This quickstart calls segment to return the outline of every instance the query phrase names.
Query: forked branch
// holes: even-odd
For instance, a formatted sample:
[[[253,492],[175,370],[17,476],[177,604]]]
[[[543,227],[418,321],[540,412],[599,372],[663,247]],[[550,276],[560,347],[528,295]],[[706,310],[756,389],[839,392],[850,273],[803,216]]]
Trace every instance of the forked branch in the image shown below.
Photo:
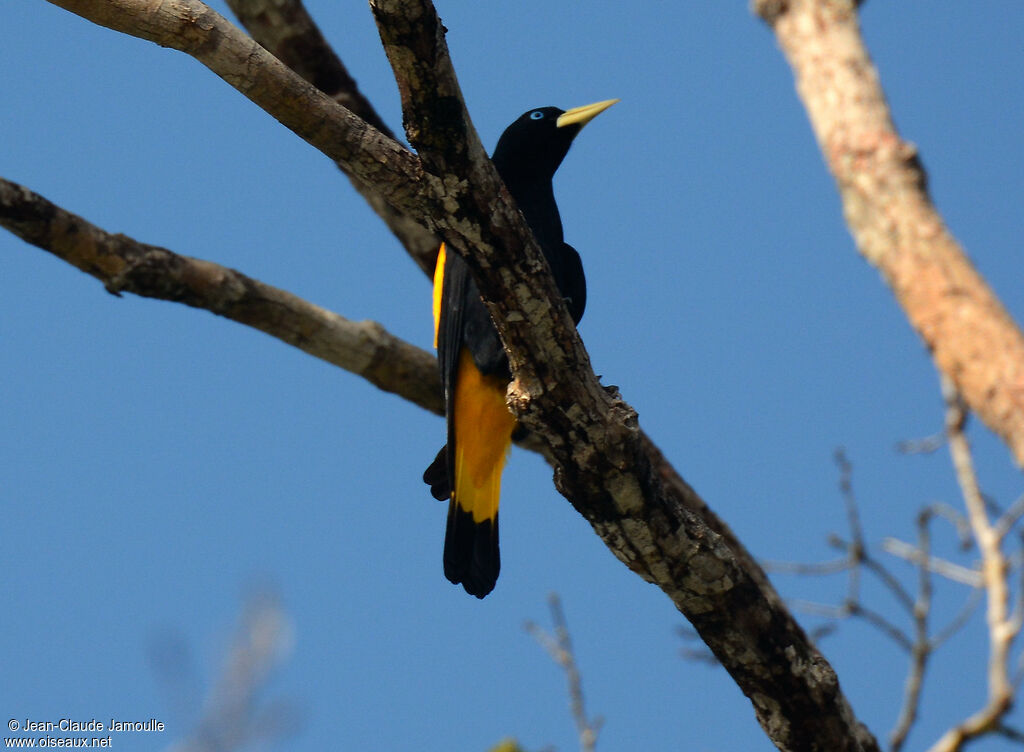
[[[223,316],[266,333],[317,357],[361,376],[383,390],[395,393],[434,413],[444,412],[434,356],[389,334],[380,324],[370,321],[355,322],[229,268],[137,241],[125,235],[110,233],[61,208],[28,189],[0,178],[0,226],[98,279],[112,293],[130,292],[141,296],[178,302]]]
[[[475,137],[449,63],[441,25],[430,2],[380,0],[373,5],[403,96],[410,140],[421,152],[418,158],[296,75],[261,47],[198,0],[52,0],[94,22],[190,53],[292,130],[377,190],[391,206],[429,227],[466,258],[499,326],[515,375],[511,402],[523,424],[539,437],[556,463],[556,485],[588,520],[612,551],[638,575],[658,585],[695,627],[750,700],[766,733],[780,749],[837,750],[877,749],[876,741],[855,718],[833,671],[786,609],[752,558],[639,429],[634,412],[616,394],[601,387],[531,235]]]
[[[389,138],[395,136],[363,93],[299,0],[227,0],[229,6],[255,40],[301,77]],[[432,275],[440,242],[436,236],[413,219],[389,205],[373,185],[362,180],[349,170],[342,161],[337,165],[349,178],[352,184],[402,244],[410,256],[428,275]]]
[[[966,507],[968,519],[982,558],[981,568],[987,600],[986,612],[990,647],[988,666],[988,700],[984,707],[951,729],[931,748],[930,752],[957,752],[967,742],[981,735],[998,731],[1014,700],[1014,688],[1010,673],[1010,651],[1021,628],[1021,615],[1011,612],[1009,585],[1009,562],[1002,549],[1007,527],[991,521],[977,481],[970,449],[964,430],[967,415],[964,403],[951,380],[943,378],[943,390],[947,405],[946,426],[951,456]]]

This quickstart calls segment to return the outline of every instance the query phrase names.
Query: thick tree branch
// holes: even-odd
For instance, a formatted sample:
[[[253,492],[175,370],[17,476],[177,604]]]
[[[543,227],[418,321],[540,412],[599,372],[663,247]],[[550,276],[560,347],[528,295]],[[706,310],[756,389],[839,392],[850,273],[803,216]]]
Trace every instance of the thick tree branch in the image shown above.
[[[227,0],[229,6],[254,39],[300,76],[391,139],[394,135],[361,91],[337,55],[327,42],[300,0]],[[349,178],[355,188],[390,229],[413,259],[428,275],[432,275],[440,242],[435,235],[418,223],[386,202],[375,187],[355,176],[341,161],[337,165]]]
[[[556,465],[555,483],[616,555],[631,569],[666,592],[750,698],[764,730],[780,749],[878,749],[875,740],[856,720],[840,690],[834,672],[793,619],[752,558],[639,430],[634,410],[599,383],[539,251],[519,213],[509,209],[509,200],[471,125],[444,43],[444,30],[429,0],[370,0],[402,97],[408,138],[421,157],[423,169],[443,184],[453,221],[441,233],[467,260],[500,331],[515,376],[509,399],[521,422],[541,437]]]
[[[436,193],[426,185],[417,157],[294,73],[259,44],[199,0],[164,0],[156,4],[147,0],[49,0],[99,25],[190,54],[270,115],[330,158],[344,165],[347,173],[372,186],[392,207],[423,224],[444,212],[431,204]]]
[[[226,0],[227,4],[254,39],[297,74],[390,138],[394,139],[395,135],[360,90],[339,57],[331,47],[300,0]]]
[[[949,232],[927,194],[924,172],[914,146],[901,139],[895,128],[877,74],[860,35],[856,7],[852,0],[754,0],[754,9],[771,25],[795,75],[798,94],[803,102],[827,164],[837,182],[847,222],[862,255],[882,273],[913,326],[928,347],[940,372],[952,379],[969,408],[1008,445],[1018,464],[1024,466],[1024,336]]]
[[[101,281],[111,293],[130,292],[142,296],[168,300],[207,310],[265,332],[316,357],[364,377],[380,389],[392,392],[435,413],[444,412],[434,356],[389,334],[380,324],[372,321],[353,322],[277,288],[272,287],[224,266],[174,253],[166,249],[142,243],[120,234],[111,234],[21,186],[0,178],[0,224],[27,242],[48,251]]]
[[[467,259],[499,326],[516,377],[509,398],[522,423],[538,435],[556,464],[556,485],[588,520],[610,548],[630,568],[665,591],[695,627],[752,702],[766,734],[783,750],[874,750],[878,744],[852,714],[834,672],[793,619],[750,556],[638,429],[635,413],[619,397],[600,386],[539,251],[473,132],[447,57],[442,28],[430,3],[380,1],[373,6],[403,94],[407,131],[423,162],[295,75],[245,35],[197,0],[50,0],[100,24],[190,53],[299,135],[375,187],[391,205],[431,227]]]

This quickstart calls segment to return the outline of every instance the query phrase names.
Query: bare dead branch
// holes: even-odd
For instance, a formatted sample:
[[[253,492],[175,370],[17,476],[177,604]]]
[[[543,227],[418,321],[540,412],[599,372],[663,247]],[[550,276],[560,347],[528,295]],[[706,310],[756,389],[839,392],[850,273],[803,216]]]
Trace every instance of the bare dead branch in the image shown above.
[[[865,568],[873,574],[891,593],[908,613],[913,614],[915,599],[897,578],[879,561],[873,557],[866,557],[864,561]]]
[[[1024,567],[1024,557],[1008,558],[1000,548],[1024,512],[1024,500],[1019,499],[1006,510],[980,493],[964,431],[968,412],[951,381],[943,377],[943,394],[947,404],[945,444],[949,446],[968,511],[967,518],[945,503],[933,503],[922,508],[917,517],[918,541],[916,546],[888,537],[882,548],[913,563],[919,577],[916,599],[884,565],[872,556],[860,532],[859,513],[852,483],[852,466],[840,450],[835,454],[841,477],[839,485],[846,505],[852,541],[848,542],[834,534],[829,537],[830,545],[845,552],[844,558],[819,564],[772,564],[774,570],[800,575],[824,575],[847,571],[852,575],[863,568],[875,575],[912,617],[913,632],[911,636],[884,615],[865,606],[858,598],[856,586],[850,585],[848,596],[839,606],[791,599],[792,609],[834,621],[855,617],[867,622],[910,654],[910,665],[905,684],[903,705],[889,739],[892,752],[902,749],[917,717],[926,669],[932,655],[954,634],[963,628],[987,593],[990,642],[989,677],[989,700],[985,707],[949,731],[933,748],[931,752],[955,752],[971,740],[990,733],[1015,738],[1013,729],[1005,733],[1003,719],[1013,703],[1016,689],[1024,675],[1019,666],[1012,680],[1009,675],[1009,652],[1024,620],[1024,581],[1011,614],[1009,588],[1010,573]],[[971,587],[967,599],[953,619],[933,636],[929,634],[933,589],[932,576],[936,574]],[[948,522],[956,532],[960,549],[967,551],[976,544],[982,552],[981,572],[932,555],[931,524],[936,518]]]
[[[926,507],[925,511],[930,517],[944,519],[953,527],[958,538],[960,549],[964,551],[970,550],[974,545],[971,529],[968,519],[960,512],[947,503],[941,502],[934,502]]]
[[[847,513],[848,522],[854,547],[858,549],[865,549],[866,545],[858,507],[852,485],[852,465],[847,457],[844,449],[840,447],[834,453],[834,460],[840,471],[840,477],[839,484],[841,493]]]
[[[767,573],[772,573],[811,576],[825,576],[847,571],[852,567],[856,565],[849,556],[845,556],[831,561],[815,563],[807,563],[776,560],[762,560],[761,564]]]
[[[981,573],[975,570],[938,557],[928,555],[917,547],[895,538],[889,537],[883,540],[881,546],[885,552],[910,562],[920,568],[925,568],[932,572],[948,579],[974,588],[981,587],[983,581]]]
[[[849,571],[847,600],[852,603],[860,603],[861,565],[874,566],[874,561],[868,557],[868,548],[860,518],[859,509],[852,485],[852,465],[849,461],[843,448],[838,447],[833,458],[840,471],[839,487],[846,511],[851,538],[851,542],[845,545],[848,557],[852,565]]]
[[[1005,724],[999,724],[993,732],[1009,740],[1018,744],[1024,744],[1024,733],[1020,730]]]
[[[429,223],[431,217],[445,215],[436,202],[436,193],[425,183],[418,159],[405,148],[295,74],[259,44],[199,0],[166,0],[157,4],[144,0],[50,0],[50,2],[100,25],[189,54],[322,153],[345,166],[346,171],[374,188],[389,204],[418,222]]]
[[[812,616],[816,616],[837,622],[845,619],[858,618],[872,626],[887,637],[903,650],[910,652],[913,648],[913,642],[905,632],[880,613],[856,601],[846,600],[837,605],[796,598],[787,599],[787,602],[794,611]],[[828,631],[832,631],[831,626]]]
[[[908,613],[913,613],[915,599],[894,574],[871,554],[859,525],[859,515],[849,475],[850,468],[845,459],[840,463],[841,475],[840,486],[848,512],[848,520],[851,527],[851,541],[847,541],[836,535],[829,536],[831,546],[847,551],[847,558],[850,563],[847,601],[859,604],[860,580],[861,568],[874,575]]]
[[[946,442],[946,437],[945,432],[940,432],[936,434],[918,439],[908,439],[897,442],[896,447],[897,451],[906,454],[928,454],[933,453],[944,446]]]
[[[826,618],[832,620],[839,620],[848,618],[851,614],[851,610],[848,602],[844,602],[838,605],[797,598],[786,599],[793,610],[804,614]]]
[[[419,155],[425,173],[437,176],[447,189],[445,196],[451,212],[460,218],[487,214],[491,223],[470,237],[462,227],[446,227],[443,236],[466,260],[499,329],[514,375],[509,401],[521,422],[545,440],[556,465],[555,484],[589,522],[617,557],[638,574],[662,588],[693,625],[753,703],[763,729],[780,748],[837,749],[876,748],[875,740],[855,719],[828,664],[793,619],[756,564],[639,430],[634,411],[600,386],[542,257],[519,212],[492,198],[494,190],[507,198],[468,118],[444,41],[444,30],[429,0],[372,0],[371,5],[402,96],[407,136]]]
[[[944,628],[936,633],[932,639],[933,647],[937,649],[965,626],[982,602],[984,592],[980,587],[972,590],[965,602],[956,615]]]
[[[566,673],[572,715],[577,727],[580,749],[584,752],[593,752],[603,719],[599,716],[592,719],[587,716],[585,708],[581,677],[576,660],[567,623],[559,596],[553,592],[548,599],[554,632],[550,634],[533,622],[527,621],[524,627]]]
[[[232,269],[140,242],[121,234],[111,234],[21,186],[0,178],[0,224],[27,242],[48,251],[103,282],[108,291],[115,293],[128,292],[147,297],[169,300],[200,308],[265,332],[316,357],[364,377],[380,389],[397,394],[437,414],[444,412],[434,356],[389,334],[380,324],[371,321],[353,322],[280,289],[265,284]]]
[[[997,519],[994,525],[994,533],[1001,542],[1005,538],[1024,514],[1024,496],[1021,496]]]
[[[929,636],[928,621],[931,610],[933,588],[932,583],[932,572],[928,565],[931,558],[931,545],[930,522],[934,515],[927,508],[918,515],[918,549],[921,553],[923,561],[918,567],[918,593],[913,610],[914,638],[911,650],[910,666],[904,686],[904,700],[895,726],[889,736],[890,750],[897,752],[902,748],[911,729],[917,718],[926,667],[934,648]]]
[[[860,618],[888,637],[900,647],[909,653],[913,651],[913,640],[900,628],[879,612],[858,602],[851,603],[846,606],[851,616]]]
[[[954,752],[976,737],[996,731],[1013,703],[1014,688],[1009,675],[1010,650],[1021,626],[1019,620],[1012,617],[1009,610],[1008,563],[1001,547],[1002,539],[989,519],[987,508],[979,488],[968,441],[963,431],[967,416],[967,407],[952,379],[943,377],[942,386],[947,408],[946,425],[950,451],[973,533],[982,557],[982,570],[987,598],[987,622],[989,631],[990,651],[988,665],[988,700],[984,707],[946,732],[932,748],[930,752]]]
[[[447,59],[441,25],[430,2],[391,0],[373,4],[406,106],[407,135],[419,151],[422,161],[288,70],[268,52],[197,0],[52,0],[97,23],[190,53],[292,130],[379,190],[391,205],[434,229],[468,262],[501,333],[515,376],[509,399],[521,423],[543,440],[556,465],[555,485],[589,521],[611,550],[638,575],[658,585],[687,617],[749,698],[766,733],[781,749],[877,750],[877,742],[855,717],[830,665],[805,635],[752,558],[639,429],[633,409],[600,385],[533,238],[474,135]],[[409,93],[409,80],[418,80],[434,94]]]
[[[260,696],[272,674],[291,653],[293,638],[292,625],[274,593],[260,592],[249,598],[222,668],[205,701],[202,716],[187,737],[169,746],[167,752],[228,752],[250,748],[255,744],[277,740],[294,733],[297,726],[297,713],[291,705],[283,702],[265,703],[260,701]]]
[[[919,567],[926,567],[930,571],[951,580],[975,588],[980,588],[983,584],[981,573],[974,569],[925,553],[919,548],[895,538],[889,537],[882,540],[882,549],[888,553],[911,562]],[[927,525],[935,518],[944,519],[952,525],[958,537],[960,548],[967,551],[972,545],[971,528],[967,519],[949,505],[941,502],[935,502],[925,507],[919,515],[918,525]],[[946,443],[945,437],[941,443]]]
[[[390,138],[395,138],[393,133],[361,91],[341,60],[328,43],[300,0],[227,0],[229,6],[254,39],[305,80]],[[428,275],[432,274],[440,242],[436,235],[386,202],[375,186],[360,179],[341,162],[336,162],[352,184],[389,228],[413,259]]]
[[[855,1],[848,0],[753,0],[753,7],[771,27],[794,72],[797,87],[826,162],[837,183],[847,222],[861,254],[882,273],[917,333],[921,336],[939,371],[953,380],[970,409],[1007,443],[1018,464],[1024,465],[1024,336],[947,229],[927,193],[924,172],[915,146],[900,137],[894,126],[878,76],[860,34]]]
[[[902,748],[917,718],[926,667],[932,654],[951,635],[962,628],[976,607],[983,580],[979,572],[933,556],[931,552],[931,522],[937,518],[949,521],[959,535],[961,548],[970,542],[970,527],[965,519],[948,505],[936,503],[924,507],[917,516],[918,544],[914,546],[889,538],[883,548],[911,561],[916,567],[918,579],[917,596],[913,596],[887,567],[872,555],[866,543],[860,521],[859,506],[853,489],[852,466],[842,449],[835,452],[835,460],[840,472],[839,487],[846,508],[851,540],[847,541],[835,534],[829,535],[829,545],[844,552],[842,559],[817,564],[773,563],[770,569],[796,575],[829,575],[845,571],[849,573],[847,597],[838,606],[797,599],[787,601],[794,610],[838,622],[843,619],[855,618],[866,622],[894,642],[910,655],[910,665],[905,682],[904,699],[895,725],[889,736],[890,748],[895,752]],[[932,573],[939,573],[972,586],[971,595],[956,617],[935,637],[929,636],[929,620],[932,608]],[[908,613],[912,621],[912,635],[908,633],[883,614],[865,605],[860,599],[859,574],[862,568],[874,575]],[[1013,514],[1004,519],[1017,519]]]
[[[393,140],[395,135],[361,91],[342,61],[332,48],[300,0],[226,0],[227,4],[256,41],[305,80]]]

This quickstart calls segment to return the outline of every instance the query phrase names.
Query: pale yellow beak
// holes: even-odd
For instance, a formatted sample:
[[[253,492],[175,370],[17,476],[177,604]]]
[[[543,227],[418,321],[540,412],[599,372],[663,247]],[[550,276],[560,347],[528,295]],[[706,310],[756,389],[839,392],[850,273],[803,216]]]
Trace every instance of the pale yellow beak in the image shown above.
[[[557,127],[563,127],[574,124],[578,124],[582,127],[599,114],[619,101],[619,99],[610,99],[570,109],[559,116],[556,122]]]

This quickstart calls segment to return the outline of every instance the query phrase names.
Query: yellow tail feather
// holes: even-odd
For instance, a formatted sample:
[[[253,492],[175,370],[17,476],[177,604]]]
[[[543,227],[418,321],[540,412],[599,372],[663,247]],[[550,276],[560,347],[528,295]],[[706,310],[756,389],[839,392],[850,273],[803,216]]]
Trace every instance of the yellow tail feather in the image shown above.
[[[464,510],[472,513],[473,519],[477,523],[492,519],[497,515],[502,472],[516,422],[506,403],[506,380],[500,377],[483,375],[477,368],[468,349],[463,348],[460,357],[453,410],[454,424],[454,463],[455,479],[452,498]]]

